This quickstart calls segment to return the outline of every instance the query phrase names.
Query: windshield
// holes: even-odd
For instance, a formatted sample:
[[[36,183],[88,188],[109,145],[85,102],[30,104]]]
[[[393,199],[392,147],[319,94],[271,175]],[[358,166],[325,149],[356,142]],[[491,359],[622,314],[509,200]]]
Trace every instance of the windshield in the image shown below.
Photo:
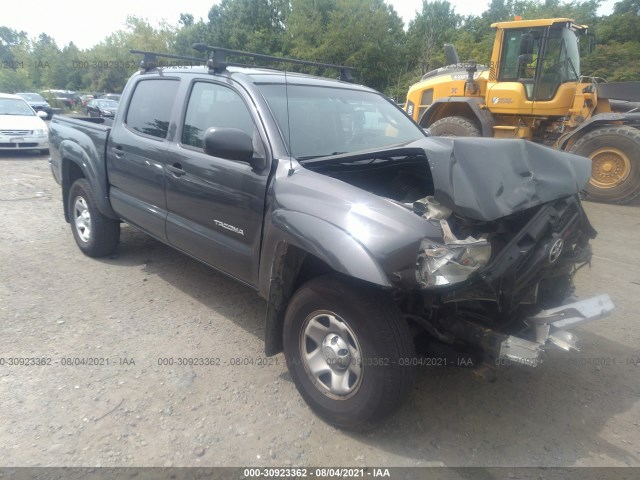
[[[112,100],[102,100],[98,102],[98,106],[101,108],[110,108],[114,109],[118,107],[118,103]]]
[[[18,93],[15,95],[17,95],[23,98],[28,101],[37,102],[45,102],[44,98],[40,95],[36,93]]]
[[[0,115],[10,115],[29,116],[33,116],[36,114],[33,110],[25,101],[21,99],[11,98],[0,98]]]
[[[404,113],[381,95],[371,92],[348,89],[301,85],[264,84],[258,86],[269,105],[292,155],[300,160],[342,153],[347,153],[407,143],[424,137],[424,132],[406,117]]]

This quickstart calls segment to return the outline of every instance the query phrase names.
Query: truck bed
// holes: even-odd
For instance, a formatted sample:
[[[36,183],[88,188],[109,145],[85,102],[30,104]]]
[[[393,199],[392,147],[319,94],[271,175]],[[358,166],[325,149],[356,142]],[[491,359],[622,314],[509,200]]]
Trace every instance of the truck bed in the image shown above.
[[[106,147],[113,120],[95,117],[72,117],[55,115],[50,122],[49,126],[50,132],[50,149],[51,157],[50,161],[54,177],[58,183],[61,183],[61,160],[64,155],[86,155],[92,157],[93,164],[105,166]],[[83,153],[79,152],[77,147],[81,148]]]

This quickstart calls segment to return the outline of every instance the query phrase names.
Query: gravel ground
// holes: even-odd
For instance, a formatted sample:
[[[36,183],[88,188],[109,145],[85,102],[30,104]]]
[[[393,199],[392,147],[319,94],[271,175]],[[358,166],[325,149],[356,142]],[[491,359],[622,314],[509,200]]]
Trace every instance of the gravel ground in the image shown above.
[[[551,351],[539,368],[504,367],[495,383],[481,382],[468,368],[422,368],[414,393],[399,412],[375,430],[357,434],[336,430],[315,417],[302,401],[290,379],[282,355],[265,360],[263,352],[263,320],[266,304],[251,290],[125,225],[119,249],[114,257],[97,261],[81,255],[62,216],[61,192],[51,175],[46,157],[0,153],[0,314],[4,331],[0,338],[0,423],[0,466],[432,466],[640,466],[640,333],[637,327],[640,304],[639,206],[585,205],[598,234],[592,268],[580,271],[577,284],[580,296],[609,292],[618,308],[612,316],[579,329],[581,352]],[[163,359],[181,357],[210,359],[219,365],[185,366],[163,365]],[[38,358],[49,365],[8,365],[10,358]]]

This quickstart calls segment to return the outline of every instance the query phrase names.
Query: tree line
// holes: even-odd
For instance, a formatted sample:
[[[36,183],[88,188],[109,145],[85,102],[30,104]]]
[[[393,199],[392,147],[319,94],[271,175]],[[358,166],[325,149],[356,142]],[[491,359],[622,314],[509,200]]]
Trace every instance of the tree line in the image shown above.
[[[405,29],[402,18],[383,0],[224,0],[210,8],[208,19],[195,21],[193,15],[183,12],[176,24],[151,25],[143,18],[129,16],[123,29],[116,31],[92,48],[81,50],[72,42],[61,47],[46,32],[30,39],[26,33],[0,25],[0,92],[39,91],[46,89],[62,89],[87,92],[121,92],[128,78],[138,67],[140,56],[129,54],[130,49],[145,50],[191,56],[203,56],[191,48],[192,43],[201,42],[216,46],[271,55],[353,66],[355,81],[382,91],[398,101],[404,101],[407,88],[429,70],[445,65],[443,43],[454,43],[463,62],[472,59],[485,64],[489,62],[494,33],[490,26],[493,22],[510,20],[519,15],[526,19],[567,17],[589,26],[598,41],[593,53],[586,53],[582,60],[582,74],[603,77],[610,81],[640,80],[640,0],[620,0],[610,15],[598,16],[599,0],[493,0],[480,16],[462,14],[447,0],[424,0],[421,9]],[[304,66],[301,71],[334,76],[338,74]]]

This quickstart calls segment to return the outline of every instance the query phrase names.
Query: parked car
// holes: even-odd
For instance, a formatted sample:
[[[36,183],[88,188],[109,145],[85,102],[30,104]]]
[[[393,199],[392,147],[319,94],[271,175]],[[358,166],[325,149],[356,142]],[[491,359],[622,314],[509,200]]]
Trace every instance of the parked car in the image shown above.
[[[153,61],[129,79],[111,127],[104,126],[104,119],[79,119],[55,116],[51,122],[51,169],[62,190],[64,212],[79,250],[90,257],[110,256],[118,246],[121,220],[249,286],[266,300],[265,354],[284,352],[289,372],[301,396],[318,415],[335,426],[354,427],[389,415],[409,393],[417,365],[445,366],[448,358],[433,352],[450,352],[487,371],[504,363],[537,366],[547,348],[576,349],[576,339],[568,330],[605,315],[614,308],[607,294],[579,300],[574,297],[574,273],[592,259],[590,241],[596,234],[583,209],[579,193],[591,176],[591,160],[522,140],[430,137],[387,97],[371,89],[348,82],[272,70],[232,67],[217,55],[213,67],[156,68]],[[420,357],[423,345],[433,345]]]
[[[47,115],[46,119],[50,119],[52,117],[53,113],[51,106],[41,95],[37,93],[27,92],[15,93],[24,99],[36,112],[41,111],[45,112]]]
[[[58,103],[60,107],[65,107],[69,109],[73,109],[77,106],[81,104],[81,99],[75,92],[66,90],[46,90],[41,92],[45,97],[54,99]]]
[[[88,94],[80,95],[80,97],[82,106],[84,106],[86,107],[89,102],[95,98],[94,95]]]
[[[116,111],[118,107],[118,102],[111,100],[95,99],[88,102],[86,109],[87,115],[91,117],[114,117]]]
[[[121,94],[117,94],[110,93],[106,94],[103,94],[96,97],[97,99],[112,100],[118,102],[119,102],[121,98]]]
[[[0,94],[0,150],[38,150],[42,153],[48,153],[48,128],[43,119],[48,115],[43,111],[35,112],[31,106],[21,97],[17,95],[5,94]]]

